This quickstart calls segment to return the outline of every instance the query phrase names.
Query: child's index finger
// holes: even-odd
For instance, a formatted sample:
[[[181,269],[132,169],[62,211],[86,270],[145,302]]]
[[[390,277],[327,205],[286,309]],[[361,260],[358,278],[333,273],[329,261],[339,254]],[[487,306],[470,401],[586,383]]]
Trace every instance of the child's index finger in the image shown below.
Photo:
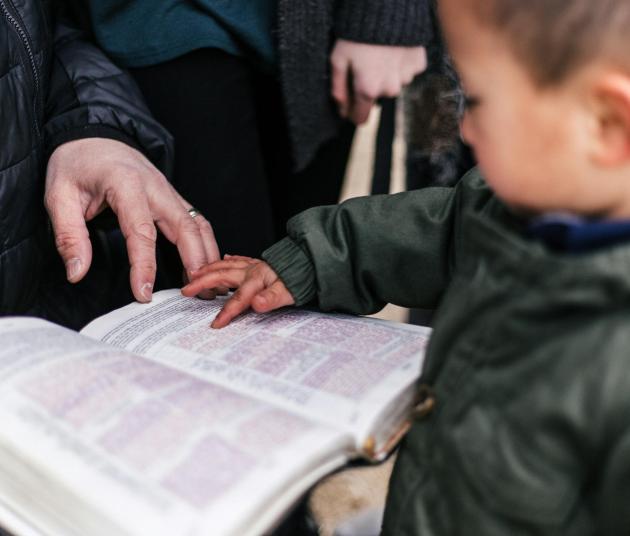
[[[234,318],[250,308],[254,298],[265,287],[264,282],[261,278],[252,278],[246,280],[228,300],[210,326],[214,328],[220,328],[226,326]]]

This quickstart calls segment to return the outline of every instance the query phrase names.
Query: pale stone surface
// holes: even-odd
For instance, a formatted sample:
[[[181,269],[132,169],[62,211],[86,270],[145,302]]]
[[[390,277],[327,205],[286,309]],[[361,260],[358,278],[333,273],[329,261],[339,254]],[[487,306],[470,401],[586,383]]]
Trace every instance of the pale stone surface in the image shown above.
[[[311,496],[311,509],[320,526],[320,535],[325,536],[332,536],[335,527],[359,512],[363,510],[384,506],[387,486],[393,465],[393,458],[386,462],[377,466],[344,470],[327,478],[316,487]]]

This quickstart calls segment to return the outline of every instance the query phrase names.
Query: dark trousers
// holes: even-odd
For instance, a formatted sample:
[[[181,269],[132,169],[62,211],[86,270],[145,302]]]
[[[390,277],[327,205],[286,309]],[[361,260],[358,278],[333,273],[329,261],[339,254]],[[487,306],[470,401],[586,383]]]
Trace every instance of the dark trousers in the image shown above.
[[[177,190],[208,218],[213,226],[220,250],[224,253],[260,256],[263,250],[284,236],[286,222],[292,216],[312,206],[336,203],[339,196],[354,132],[353,125],[346,125],[335,139],[324,145],[315,159],[304,171],[293,173],[286,120],[278,82],[274,76],[262,74],[252,67],[250,62],[215,49],[201,49],[159,65],[131,70],[142,91],[153,114],[174,136],[176,161],[172,181]]]

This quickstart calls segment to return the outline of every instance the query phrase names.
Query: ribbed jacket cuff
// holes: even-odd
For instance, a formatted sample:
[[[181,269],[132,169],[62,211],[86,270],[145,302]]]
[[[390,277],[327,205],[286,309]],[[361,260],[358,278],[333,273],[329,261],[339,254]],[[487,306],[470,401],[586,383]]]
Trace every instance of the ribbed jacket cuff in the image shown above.
[[[343,0],[336,14],[336,23],[335,27],[336,37],[352,41],[375,44],[406,46],[419,46],[428,44],[432,34],[429,0]]]
[[[287,237],[264,251],[262,257],[272,268],[283,282],[293,297],[297,306],[303,305],[313,300],[316,295],[315,274],[312,261],[304,251],[291,239]]]

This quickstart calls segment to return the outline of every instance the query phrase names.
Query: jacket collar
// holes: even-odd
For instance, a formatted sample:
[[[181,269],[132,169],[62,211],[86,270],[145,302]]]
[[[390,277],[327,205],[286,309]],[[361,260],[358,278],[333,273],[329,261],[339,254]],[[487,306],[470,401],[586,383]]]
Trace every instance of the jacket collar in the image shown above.
[[[542,299],[570,304],[608,308],[618,305],[630,306],[630,241],[578,254],[554,251],[540,241],[526,236],[523,223],[498,201],[493,218],[483,214],[467,214],[464,227],[468,246],[474,250],[468,253],[479,258],[495,276],[508,277],[513,283],[526,285],[532,289],[539,289]]]

